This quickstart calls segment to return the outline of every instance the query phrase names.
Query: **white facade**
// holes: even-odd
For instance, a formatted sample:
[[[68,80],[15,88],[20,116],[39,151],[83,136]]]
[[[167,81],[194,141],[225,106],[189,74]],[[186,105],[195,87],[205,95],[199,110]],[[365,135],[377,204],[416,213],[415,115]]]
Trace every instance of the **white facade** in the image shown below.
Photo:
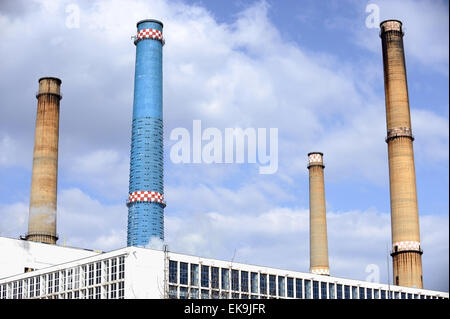
[[[72,249],[73,255],[72,261],[65,260],[62,264],[48,266],[25,274],[22,269],[18,274],[0,279],[0,299],[41,298],[81,298],[104,299],[131,298],[256,298],[344,299],[349,298],[380,299],[387,298],[391,292],[393,298],[403,299],[448,298],[448,293],[366,282],[245,264],[237,263],[136,247],[127,247],[106,253],[96,254],[79,259],[80,250]],[[53,245],[54,251],[49,250],[47,260],[53,260],[59,252],[61,247]],[[8,242],[7,249],[24,250],[24,246],[17,243]],[[9,264],[2,262],[0,266],[0,274],[5,272],[1,267]],[[4,250],[7,245],[3,245],[0,250],[5,257]],[[22,260],[17,270],[24,265]],[[23,252],[14,252],[20,256]]]
[[[102,252],[84,249],[66,247],[42,243],[37,242],[0,237],[0,252],[2,257],[0,259],[0,279],[6,277],[22,273],[26,271],[25,269],[40,269],[42,268],[60,264],[78,259],[84,258],[90,256],[97,255]]]

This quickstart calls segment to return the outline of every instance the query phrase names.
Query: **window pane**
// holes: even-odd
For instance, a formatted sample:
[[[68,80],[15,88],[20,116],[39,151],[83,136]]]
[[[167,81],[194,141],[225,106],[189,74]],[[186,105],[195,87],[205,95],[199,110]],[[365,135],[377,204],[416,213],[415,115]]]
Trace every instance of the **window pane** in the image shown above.
[[[217,267],[211,267],[211,287],[214,288],[219,288],[219,268]]]
[[[350,286],[346,285],[344,287],[344,298],[346,299],[350,299]]]
[[[319,299],[319,285],[318,281],[313,281],[313,299]]]
[[[209,266],[206,266],[202,265],[201,268],[201,286],[204,287],[209,287]]]
[[[273,296],[276,296],[276,276],[274,275],[269,275],[269,294]]]
[[[198,268],[199,268],[197,264],[191,264],[191,285],[198,286]]]
[[[335,285],[334,283],[330,283],[328,284],[329,288],[329,299],[335,299]]]
[[[342,284],[338,284],[336,285],[337,291],[337,299],[342,299],[343,296],[342,291]]]
[[[260,274],[260,294],[267,294],[267,275],[265,274]]]
[[[244,292],[248,292],[248,272],[246,271],[241,271],[241,291]]]
[[[222,268],[222,289],[228,290],[229,288],[229,269]]]
[[[359,299],[357,288],[358,287],[352,286],[352,299]]]
[[[258,273],[251,272],[251,292],[254,293],[258,293]]]
[[[295,279],[287,277],[287,297],[293,298],[294,296],[294,280]]]
[[[177,261],[174,261],[170,260],[169,263],[169,282],[172,283],[177,283],[177,277],[178,273],[177,268]]]
[[[303,298],[302,289],[303,287],[302,283],[302,279],[296,279],[296,298],[302,299]]]
[[[311,299],[311,281],[309,280],[305,280],[304,285],[305,283],[305,299]]]
[[[364,287],[360,287],[359,290],[359,299],[365,299],[365,289]]]
[[[285,277],[278,276],[278,294],[280,297],[284,297],[285,295]]]
[[[321,282],[321,299],[327,299],[327,283],[325,282]]]
[[[237,270],[232,270],[232,290],[237,291],[239,291],[239,271]]]
[[[180,284],[185,285],[189,284],[188,283],[188,264],[183,262],[180,262]],[[181,297],[181,289],[180,291],[180,299]]]

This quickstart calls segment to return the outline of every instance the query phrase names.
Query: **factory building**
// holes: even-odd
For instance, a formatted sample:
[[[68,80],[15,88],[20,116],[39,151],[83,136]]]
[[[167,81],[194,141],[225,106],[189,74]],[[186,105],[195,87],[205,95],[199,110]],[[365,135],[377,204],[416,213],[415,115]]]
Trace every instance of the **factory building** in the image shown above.
[[[167,298],[194,299],[363,299],[440,299],[449,297],[448,293],[368,282],[240,263],[200,257],[138,247],[128,247],[104,253],[28,242],[34,251],[54,250],[49,254],[34,255],[37,258],[21,258],[20,267],[36,267],[35,259],[42,258],[44,267],[32,271],[5,277],[2,264],[0,264],[0,299],[23,299],[28,298],[51,299],[163,299]],[[1,249],[5,253],[28,256],[27,248],[22,240],[0,238]],[[67,260],[60,263],[53,258],[58,258]],[[68,255],[56,257],[61,251]]]
[[[306,273],[194,256],[170,252],[166,245],[163,251],[144,248],[153,238],[164,240],[163,123],[162,92],[162,47],[164,43],[161,22],[147,19],[137,22],[135,79],[128,202],[128,220],[127,247],[108,252],[58,246],[56,230],[56,198],[60,88],[61,80],[48,77],[39,80],[38,106],[30,206],[29,229],[25,237],[18,239],[0,237],[0,250],[5,258],[0,258],[0,299],[44,298],[49,299],[122,299],[126,298],[237,299],[425,299],[449,298],[448,293],[422,289],[422,273],[413,151],[402,37],[401,23],[395,20],[385,21],[381,25],[385,82],[390,181],[394,275],[394,285],[347,279],[329,276],[323,154],[316,151],[308,154],[308,162],[310,189],[310,273]],[[35,211],[40,212],[46,206],[45,214],[38,218]]]

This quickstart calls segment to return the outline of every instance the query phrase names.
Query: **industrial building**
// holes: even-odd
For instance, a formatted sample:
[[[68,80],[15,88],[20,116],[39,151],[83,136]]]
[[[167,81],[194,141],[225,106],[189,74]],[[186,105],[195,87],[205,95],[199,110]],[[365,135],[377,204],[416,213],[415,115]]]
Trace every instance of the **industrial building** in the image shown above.
[[[104,253],[7,238],[0,238],[0,250],[4,253],[15,257],[13,261],[6,259],[0,260],[0,298],[5,299],[37,298],[52,299],[123,299],[146,298],[157,299],[161,298],[202,299],[264,299],[268,298],[291,299],[427,299],[449,298],[448,293],[368,282],[239,263],[175,253],[165,250],[156,250],[138,247],[128,247]],[[36,269],[30,272],[23,273],[25,269]]]
[[[60,86],[62,80],[50,77],[39,79],[38,105],[28,233],[20,239],[0,237],[0,250],[6,258],[0,259],[0,299],[25,299],[29,298],[68,299],[178,298],[183,299],[428,299],[449,298],[448,293],[423,289],[422,267],[412,140],[401,24],[397,19],[381,22],[386,99],[387,137],[389,160],[394,278],[394,285],[340,278],[331,276],[328,254],[323,152],[308,153],[308,163],[310,190],[310,273],[306,273],[174,253],[165,246],[163,251],[145,248],[153,237],[164,241],[164,226],[163,137],[162,74],[163,25],[160,21],[148,19],[137,22],[135,78],[128,201],[128,220],[127,247],[108,252],[104,252],[56,245],[56,203]]]

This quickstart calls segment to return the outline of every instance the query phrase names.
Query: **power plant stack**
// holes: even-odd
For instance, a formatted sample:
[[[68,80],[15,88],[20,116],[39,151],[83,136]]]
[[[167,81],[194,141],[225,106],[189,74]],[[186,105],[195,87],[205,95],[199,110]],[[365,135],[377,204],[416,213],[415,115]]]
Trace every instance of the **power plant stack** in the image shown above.
[[[327,238],[326,208],[325,199],[324,178],[324,174],[323,153],[317,152],[312,152],[308,154],[309,183],[310,187],[309,193],[310,197],[310,272],[314,274],[329,275],[328,249]]]
[[[58,238],[56,231],[57,203],[57,183],[58,161],[59,120],[60,102],[61,98],[60,90],[61,80],[53,77],[44,77],[39,80],[39,90],[35,97],[38,99],[35,133],[31,189],[30,199],[28,232],[25,236],[26,240],[46,243],[55,244]]]
[[[162,55],[163,39],[162,34],[163,24],[156,20],[148,19],[137,22],[137,33],[134,43],[136,47],[135,79],[133,113],[130,170],[128,205],[128,223],[127,246],[146,246],[150,241],[152,237],[164,241],[164,207],[163,162],[163,132],[162,87]]]
[[[382,40],[386,110],[388,155],[389,163],[391,215],[392,247],[394,284],[401,286],[423,288],[421,250],[414,160],[413,147],[414,138],[412,134],[411,125],[403,40],[402,22],[395,20],[387,20],[380,24],[380,36]]]

